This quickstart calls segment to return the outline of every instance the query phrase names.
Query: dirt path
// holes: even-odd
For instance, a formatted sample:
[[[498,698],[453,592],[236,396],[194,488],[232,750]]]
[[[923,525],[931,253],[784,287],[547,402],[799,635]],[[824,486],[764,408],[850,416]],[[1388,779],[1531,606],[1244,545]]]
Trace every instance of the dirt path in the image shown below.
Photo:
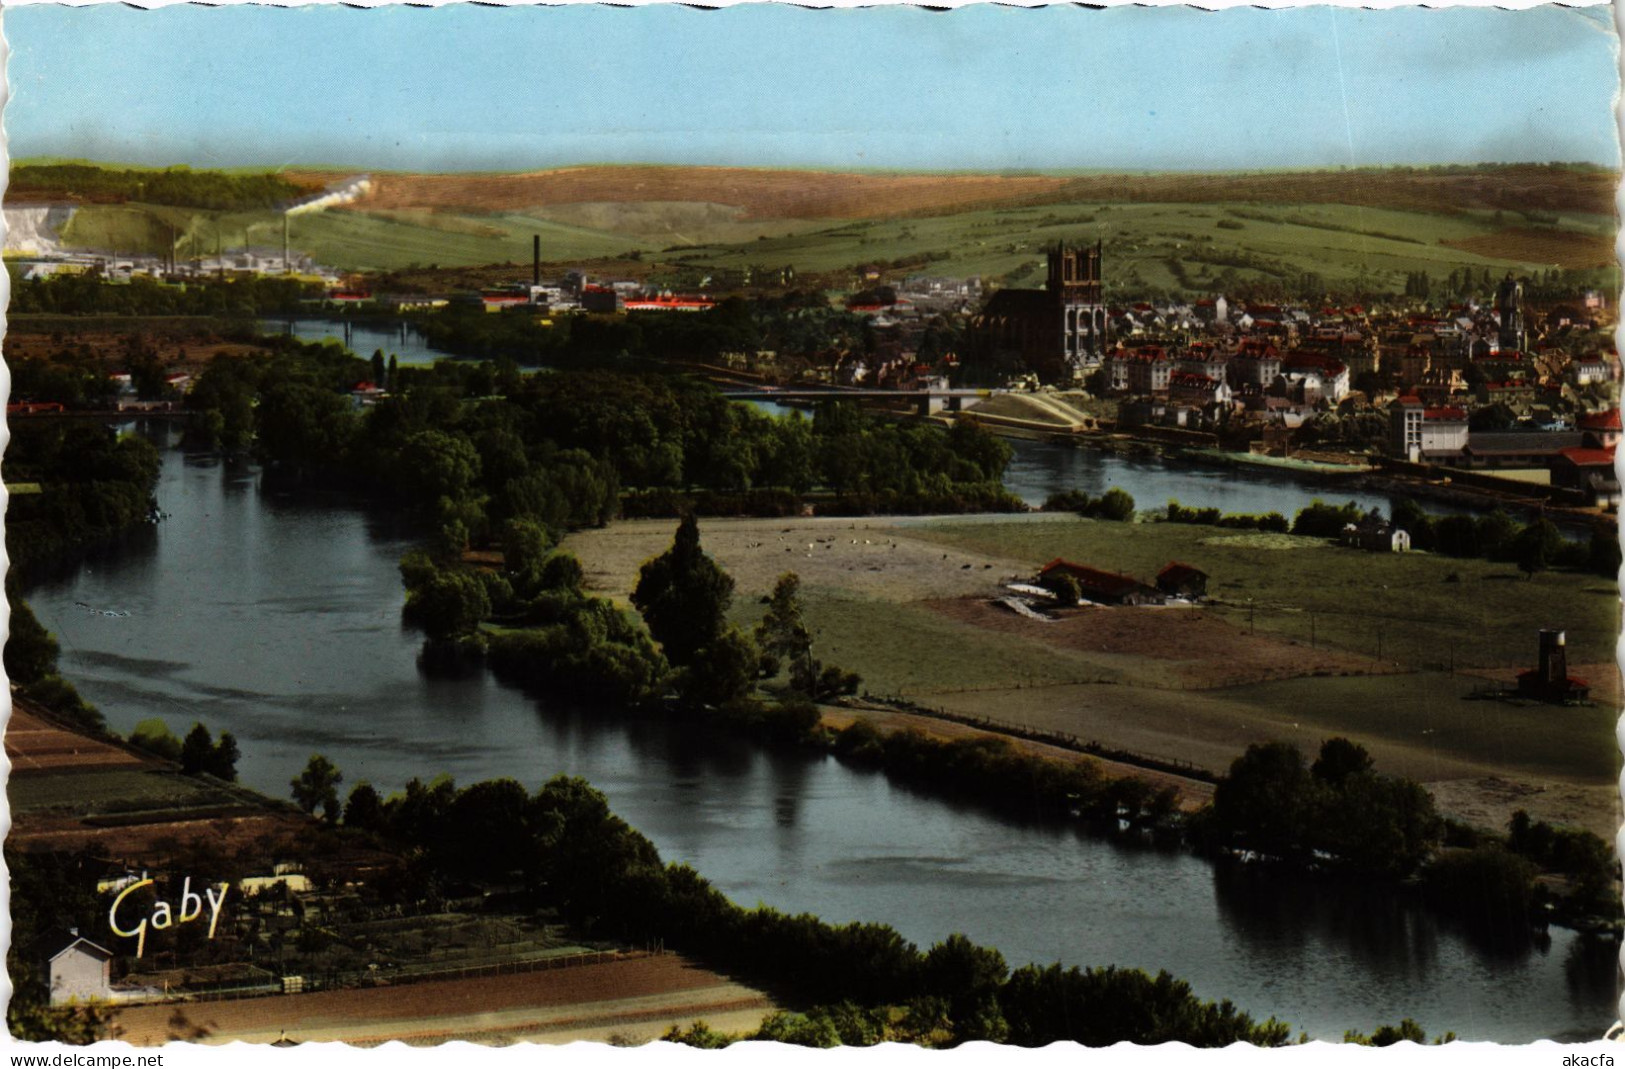
[[[699,1019],[747,1031],[775,1008],[766,995],[687,962],[675,954],[511,975],[206,1003],[142,1005],[117,1011],[113,1020],[121,1039],[136,1045],[157,1045],[176,1037],[213,1044],[234,1041],[270,1044],[282,1036],[301,1042],[335,1041],[370,1045],[396,1039],[419,1044],[451,1040],[568,1042],[575,1039],[647,1041],[671,1027]]]

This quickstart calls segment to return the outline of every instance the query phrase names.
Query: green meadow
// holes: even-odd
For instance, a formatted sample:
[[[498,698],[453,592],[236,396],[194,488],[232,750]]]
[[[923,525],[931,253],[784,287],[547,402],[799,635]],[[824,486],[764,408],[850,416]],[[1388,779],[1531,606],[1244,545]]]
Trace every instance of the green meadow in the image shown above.
[[[1129,294],[1138,289],[1203,292],[1242,280],[1292,280],[1313,273],[1330,285],[1360,283],[1402,291],[1406,274],[1424,270],[1440,280],[1456,269],[1532,271],[1594,263],[1611,240],[1612,219],[1577,214],[1532,227],[1517,214],[1476,211],[1451,214],[1330,204],[1184,203],[1077,203],[974,211],[901,219],[750,222],[715,206],[654,202],[560,206],[524,213],[331,210],[292,217],[291,244],[325,264],[352,270],[389,270],[433,264],[446,267],[529,262],[532,234],[541,235],[544,260],[640,258],[701,269],[792,266],[802,273],[839,273],[877,261],[903,272],[991,278],[1013,285],[1040,285],[1044,248],[1054,241],[1102,243],[1110,266],[1109,285]],[[69,246],[151,253],[167,250],[173,226],[183,257],[210,255],[216,246],[281,245],[281,215],[270,211],[217,213],[139,204],[87,206],[78,210],[62,236]]]
[[[1150,581],[1164,564],[1176,559],[1207,571],[1215,610],[1235,624],[1305,642],[1311,641],[1409,667],[1512,667],[1533,664],[1537,629],[1554,626],[1567,630],[1571,661],[1578,663],[1612,662],[1618,626],[1617,586],[1592,575],[1551,571],[1526,579],[1514,565],[1421,553],[1379,554],[1342,547],[1323,539],[1271,535],[1270,544],[1291,548],[1262,548],[1258,536],[1216,527],[1159,523],[1120,524],[1081,518],[1070,522],[1016,523],[941,522],[909,528],[909,536],[965,551],[1030,561],[1034,568],[1057,556]]]

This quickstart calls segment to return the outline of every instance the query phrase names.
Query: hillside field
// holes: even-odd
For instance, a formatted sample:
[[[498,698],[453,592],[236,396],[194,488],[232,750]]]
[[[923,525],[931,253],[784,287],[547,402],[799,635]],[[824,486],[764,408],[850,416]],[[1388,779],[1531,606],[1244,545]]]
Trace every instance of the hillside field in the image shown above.
[[[1043,175],[859,174],[692,167],[579,167],[527,174],[379,174],[372,194],[348,207],[293,216],[292,244],[321,262],[352,271],[529,263],[532,235],[540,234],[549,269],[584,261],[638,264],[637,276],[654,264],[693,271],[753,266],[842,275],[865,263],[891,264],[891,274],[978,275],[1018,286],[1039,284],[1044,246],[1058,240],[1104,243],[1112,287],[1205,292],[1225,284],[1317,274],[1329,285],[1361,283],[1400,290],[1407,273],[1424,270],[1441,279],[1454,270],[1612,269],[1614,175],[1601,170],[1521,165],[1506,167],[1206,175]],[[168,250],[172,226],[183,258],[244,245],[280,246],[282,217],[274,211],[219,213],[130,203],[83,205],[61,235],[69,247],[152,253]],[[343,174],[290,170],[285,176],[310,185],[340,180]]]

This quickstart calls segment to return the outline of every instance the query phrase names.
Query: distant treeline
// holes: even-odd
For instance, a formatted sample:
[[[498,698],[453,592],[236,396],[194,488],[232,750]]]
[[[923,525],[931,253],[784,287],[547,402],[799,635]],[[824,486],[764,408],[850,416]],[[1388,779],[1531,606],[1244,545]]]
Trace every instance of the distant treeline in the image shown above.
[[[1552,567],[1591,572],[1611,579],[1617,575],[1621,562],[1618,533],[1602,524],[1595,526],[1589,540],[1568,540],[1550,520],[1540,519],[1521,525],[1500,509],[1479,517],[1463,514],[1431,516],[1410,498],[1396,501],[1391,525],[1408,532],[1412,548],[1460,558],[1476,558],[1515,564],[1529,575]],[[1261,515],[1223,514],[1218,508],[1190,508],[1170,499],[1165,516],[1168,522],[1248,529],[1325,538],[1339,538],[1347,526],[1381,519],[1381,509],[1364,510],[1352,502],[1339,506],[1316,500],[1298,512],[1290,524],[1278,512]]]
[[[112,283],[90,274],[61,274],[15,284],[9,313],[82,316],[201,316],[248,319],[268,315],[297,314],[304,308],[300,301],[323,294],[320,284],[272,276],[201,279],[182,286],[168,285],[139,275],[127,283]]]
[[[1278,512],[1262,514],[1223,514],[1219,508],[1186,508],[1176,500],[1170,498],[1166,513],[1166,522],[1258,530],[1275,533],[1288,533],[1291,528],[1290,522]]]
[[[115,169],[83,164],[18,165],[12,169],[7,197],[12,203],[38,200],[112,203],[129,201],[221,211],[278,207],[312,191],[311,187],[299,185],[275,174],[230,174],[218,171],[194,171],[186,167],[152,170]]]
[[[637,313],[613,316],[557,316],[544,325],[528,314],[490,315],[480,310],[456,307],[417,318],[428,345],[459,355],[485,358],[510,357],[522,363],[561,367],[602,366],[606,360],[646,358],[713,362],[726,352],[749,353],[766,350],[782,353],[813,353],[825,350],[872,352],[876,339],[869,318],[830,307],[820,293],[792,292],[782,297],[752,300],[730,297],[703,314]]]

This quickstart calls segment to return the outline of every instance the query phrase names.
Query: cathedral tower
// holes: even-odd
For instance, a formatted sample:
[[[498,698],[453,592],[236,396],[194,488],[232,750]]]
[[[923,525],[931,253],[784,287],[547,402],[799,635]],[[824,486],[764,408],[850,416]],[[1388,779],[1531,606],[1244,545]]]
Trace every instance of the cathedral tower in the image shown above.
[[[1101,272],[1102,246],[1098,241],[1095,246],[1072,247],[1061,243],[1048,252],[1048,294],[1060,326],[1061,356],[1072,377],[1078,378],[1088,371],[1100,366],[1106,349],[1106,311],[1103,303]]]

